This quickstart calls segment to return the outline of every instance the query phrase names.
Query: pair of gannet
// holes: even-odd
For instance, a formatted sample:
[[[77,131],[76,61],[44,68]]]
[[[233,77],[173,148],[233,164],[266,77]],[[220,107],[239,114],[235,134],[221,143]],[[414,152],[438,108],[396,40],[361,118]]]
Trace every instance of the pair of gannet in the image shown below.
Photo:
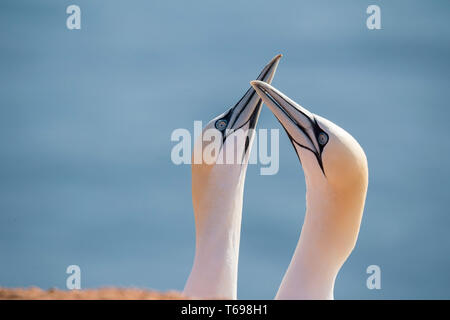
[[[341,267],[355,246],[362,216],[368,183],[368,170],[366,156],[357,141],[347,132],[328,120],[310,112],[270,85],[282,55],[277,55],[263,70],[257,79],[251,82],[251,87],[234,107],[209,122],[205,127],[202,134],[208,129],[219,130],[222,135],[221,147],[217,159],[232,148],[246,160],[249,156],[254,136],[254,129],[257,123],[263,102],[268,106],[284,128],[302,164],[306,181],[306,213],[300,237],[294,254],[276,295],[276,299],[333,299],[334,282]],[[188,297],[236,299],[239,249],[243,195],[247,161],[241,164],[204,163],[192,165],[192,194],[196,228],[196,249],[193,267],[183,292]],[[239,128],[246,131],[246,137],[241,144],[230,143]],[[203,147],[204,139],[197,137],[194,148]]]

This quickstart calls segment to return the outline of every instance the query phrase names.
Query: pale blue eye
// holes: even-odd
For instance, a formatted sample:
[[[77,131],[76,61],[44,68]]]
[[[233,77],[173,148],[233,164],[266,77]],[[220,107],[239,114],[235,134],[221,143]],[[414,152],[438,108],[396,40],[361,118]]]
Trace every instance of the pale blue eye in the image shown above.
[[[228,123],[227,121],[228,120],[222,119],[216,121],[215,126],[218,130],[222,131],[226,128]]]
[[[324,145],[328,142],[328,135],[326,133],[322,132],[318,135],[318,140],[319,144],[323,146]]]

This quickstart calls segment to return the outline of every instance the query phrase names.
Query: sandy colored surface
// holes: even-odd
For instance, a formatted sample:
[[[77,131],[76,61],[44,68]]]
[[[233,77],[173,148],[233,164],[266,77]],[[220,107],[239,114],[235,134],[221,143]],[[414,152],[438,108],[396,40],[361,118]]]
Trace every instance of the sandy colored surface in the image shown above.
[[[54,289],[44,290],[34,287],[29,288],[0,288],[0,300],[84,300],[91,300],[95,299],[108,300],[131,300],[135,299],[140,300],[171,300],[186,299],[180,292],[172,291],[161,293],[161,292],[138,289],[104,288],[97,289],[77,290],[70,290],[72,291]]]

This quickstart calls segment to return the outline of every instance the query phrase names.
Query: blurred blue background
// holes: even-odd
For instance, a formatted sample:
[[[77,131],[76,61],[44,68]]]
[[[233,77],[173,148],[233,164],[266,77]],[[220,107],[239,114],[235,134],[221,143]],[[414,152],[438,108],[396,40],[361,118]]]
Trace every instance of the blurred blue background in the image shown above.
[[[310,110],[329,119],[349,131],[365,149],[369,162],[370,184],[358,245],[340,272],[335,287],[335,298],[450,298],[449,216],[450,162],[449,136],[450,64],[450,3],[446,1],[219,1],[36,1],[2,0],[0,8],[0,287],[32,286],[65,288],[67,265],[76,264],[82,268],[82,288],[113,286],[182,290],[193,262],[195,239],[188,165],[176,166],[170,160],[172,130],[179,128],[193,129],[193,120],[209,120],[236,103],[262,68],[276,53],[284,53],[273,84]],[[239,272],[239,298],[273,298],[297,243],[305,208],[304,174],[285,134],[281,130],[279,174],[261,177],[258,164],[248,167],[245,194]],[[82,30],[66,29],[66,7],[72,3],[82,7]],[[366,289],[366,267],[372,264],[382,267],[382,290]],[[371,31],[366,28],[366,7],[371,4],[380,4],[382,29]],[[269,110],[264,107],[258,128],[281,128]]]

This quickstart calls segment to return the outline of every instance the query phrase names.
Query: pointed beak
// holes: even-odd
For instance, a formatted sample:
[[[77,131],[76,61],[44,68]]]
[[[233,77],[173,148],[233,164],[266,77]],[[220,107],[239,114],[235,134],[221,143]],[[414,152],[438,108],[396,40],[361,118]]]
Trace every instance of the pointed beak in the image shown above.
[[[282,54],[278,54],[267,64],[261,72],[257,79],[257,80],[265,82],[270,84],[272,81],[274,76],[280,60],[282,56]]]
[[[253,87],[250,87],[244,95],[230,111],[227,129],[234,131],[244,127],[247,123],[249,129],[254,129],[258,120],[262,104],[262,100],[258,95]],[[263,69],[257,79],[262,82],[271,83],[282,55],[278,53]]]
[[[301,147],[308,149],[320,157],[321,149],[322,149],[317,140],[317,136],[320,130],[313,114],[301,106],[271,85],[255,79],[251,84],[257,93],[262,99],[265,104],[269,107],[286,131],[290,139]]]

